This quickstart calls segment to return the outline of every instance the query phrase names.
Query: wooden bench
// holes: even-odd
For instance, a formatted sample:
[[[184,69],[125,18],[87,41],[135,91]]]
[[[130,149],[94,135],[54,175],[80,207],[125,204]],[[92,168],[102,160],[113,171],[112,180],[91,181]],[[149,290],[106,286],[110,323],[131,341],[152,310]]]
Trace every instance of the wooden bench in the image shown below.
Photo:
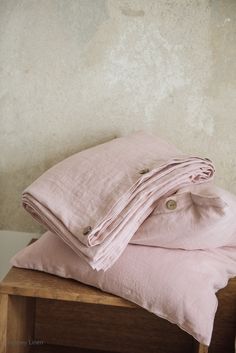
[[[0,353],[53,352],[53,345],[57,345],[55,351],[60,352],[58,345],[68,347],[62,352],[84,352],[88,349],[117,352],[136,353],[208,353],[208,348],[199,344],[189,335],[181,330],[176,326],[119,297],[101,291],[69,279],[63,279],[56,276],[36,271],[20,269],[12,267],[0,285]],[[218,292],[219,306],[216,317],[214,331],[209,353],[234,353],[234,339],[236,323],[236,279],[232,279],[226,288]],[[82,351],[74,347],[84,348]]]

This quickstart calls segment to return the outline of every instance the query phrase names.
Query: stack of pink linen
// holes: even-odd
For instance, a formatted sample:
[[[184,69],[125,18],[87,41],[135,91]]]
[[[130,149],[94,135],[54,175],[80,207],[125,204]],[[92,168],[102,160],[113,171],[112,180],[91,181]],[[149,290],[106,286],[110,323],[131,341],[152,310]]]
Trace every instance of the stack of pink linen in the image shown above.
[[[39,270],[80,281],[125,298],[174,323],[193,336],[201,343],[209,345],[217,306],[216,291],[226,285],[229,278],[236,276],[236,196],[214,185],[213,178],[215,170],[211,161],[207,158],[185,155],[170,144],[150,134],[143,132],[136,132],[126,137],[122,137],[78,153],[70,157],[48,170],[23,192],[23,207],[37,220],[49,230],[38,241],[24,249],[14,256],[11,262],[15,266]]]

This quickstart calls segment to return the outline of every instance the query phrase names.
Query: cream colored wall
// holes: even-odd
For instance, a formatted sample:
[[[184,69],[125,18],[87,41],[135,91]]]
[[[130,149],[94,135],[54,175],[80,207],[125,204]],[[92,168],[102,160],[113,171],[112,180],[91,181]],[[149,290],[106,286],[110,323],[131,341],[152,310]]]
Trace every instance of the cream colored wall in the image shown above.
[[[218,174],[217,183],[230,190],[236,192],[236,21],[236,0],[230,0],[29,0],[0,0],[0,111],[1,189],[0,228],[27,231],[39,231],[39,227],[20,207],[20,197],[22,190],[45,170],[70,154],[118,135],[124,135],[136,129],[146,129],[170,140],[187,152],[211,157],[215,162]]]

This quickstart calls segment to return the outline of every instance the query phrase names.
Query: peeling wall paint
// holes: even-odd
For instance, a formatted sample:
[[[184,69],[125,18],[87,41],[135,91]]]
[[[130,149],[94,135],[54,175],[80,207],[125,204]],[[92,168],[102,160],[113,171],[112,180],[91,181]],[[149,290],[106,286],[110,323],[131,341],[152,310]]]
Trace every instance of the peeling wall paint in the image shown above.
[[[232,0],[179,0],[40,0],[0,0],[0,146],[1,150],[0,163],[0,228],[27,231],[39,231],[40,227],[21,209],[20,198],[22,190],[49,167],[71,154],[98,143],[141,129],[153,132],[171,141],[188,153],[204,155],[213,159],[217,169],[217,184],[236,192],[236,47],[236,2]]]

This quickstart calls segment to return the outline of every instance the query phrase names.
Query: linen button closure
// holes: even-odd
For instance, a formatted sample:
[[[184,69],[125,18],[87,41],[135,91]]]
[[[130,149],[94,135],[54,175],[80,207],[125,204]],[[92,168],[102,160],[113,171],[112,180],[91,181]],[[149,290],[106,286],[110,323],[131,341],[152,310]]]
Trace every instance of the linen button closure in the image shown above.
[[[140,169],[139,174],[145,174],[149,172],[151,170],[149,168],[145,168],[141,170]]]
[[[92,231],[92,227],[90,226],[88,226],[84,228],[83,231],[83,235],[87,235]]]
[[[177,202],[175,200],[171,199],[167,201],[166,204],[167,209],[172,210],[176,209],[177,205]]]

